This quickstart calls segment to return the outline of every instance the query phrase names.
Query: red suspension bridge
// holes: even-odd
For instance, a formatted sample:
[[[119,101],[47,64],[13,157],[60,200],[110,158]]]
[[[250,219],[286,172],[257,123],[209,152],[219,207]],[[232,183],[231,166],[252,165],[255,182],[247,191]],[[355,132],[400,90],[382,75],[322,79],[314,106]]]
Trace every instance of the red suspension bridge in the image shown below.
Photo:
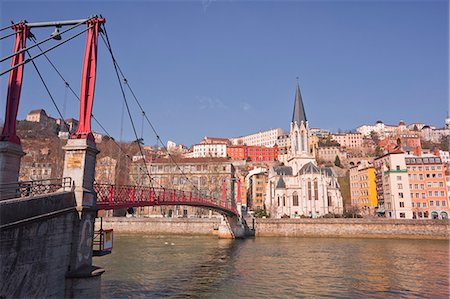
[[[218,198],[205,196],[198,192],[192,192],[173,189],[159,188],[140,186],[130,186],[102,184],[94,184],[94,189],[97,195],[97,209],[109,210],[133,207],[158,206],[171,205],[181,205],[199,207],[211,209],[230,216],[234,216],[239,215],[237,208],[233,201],[222,198]]]
[[[99,35],[102,39],[112,59],[125,105],[127,109],[136,139],[139,140],[130,112],[124,89],[125,85],[130,91],[145,118],[150,125],[158,140],[166,150],[165,146],[147,116],[114,57],[105,26],[106,19],[97,15],[85,19],[65,21],[29,23],[24,21],[9,26],[14,32],[4,37],[15,36],[13,53],[1,59],[0,63],[11,58],[11,68],[0,72],[0,76],[9,73],[8,88],[4,126],[0,136],[0,140],[14,144],[20,145],[20,140],[16,133],[16,121],[23,81],[24,66],[31,62],[35,68],[57,110],[59,111],[47,86],[35,63],[35,59],[43,55],[52,66],[67,86],[70,86],[48,57],[46,53],[84,33],[87,35],[79,96],[70,88],[80,102],[79,124],[77,130],[69,138],[93,141],[91,125],[92,110],[97,72],[97,56]],[[165,188],[165,186],[124,186],[92,183],[90,189],[96,193],[96,209],[109,210],[134,207],[173,205],[185,205],[211,209],[228,216],[239,216],[240,182],[238,182],[237,203],[233,196],[227,198],[226,184],[223,182],[221,197],[212,197],[206,195],[193,185],[192,191],[187,191]],[[62,35],[84,24],[87,28],[45,50],[41,49],[39,45],[52,40],[60,41]],[[36,43],[35,36],[30,29],[55,26],[55,32],[48,38]],[[5,175],[1,174],[0,184],[11,186],[17,182],[17,176],[12,179],[5,179]],[[151,182],[153,181],[144,158],[142,169],[144,169]],[[38,55],[32,56],[29,51],[37,46],[41,51]],[[33,40],[35,44],[27,47],[26,43],[28,39]],[[137,142],[142,156],[144,156],[141,144]],[[72,26],[60,32],[59,27]],[[33,194],[16,191],[16,195],[22,194]],[[97,121],[108,136],[110,136],[101,124]],[[20,190],[20,183],[17,183],[17,190]],[[8,25],[0,30],[8,29]],[[28,53],[29,59],[24,55]],[[231,184],[233,189],[235,184]]]

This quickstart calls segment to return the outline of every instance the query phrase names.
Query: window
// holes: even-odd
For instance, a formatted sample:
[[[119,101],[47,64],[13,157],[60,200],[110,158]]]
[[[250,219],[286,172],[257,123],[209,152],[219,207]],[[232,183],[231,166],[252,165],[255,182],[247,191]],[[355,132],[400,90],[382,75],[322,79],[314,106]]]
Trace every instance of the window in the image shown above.
[[[443,182],[439,182],[439,187],[443,187]]]
[[[446,201],[442,201],[442,206],[446,206]]]
[[[434,191],[434,196],[437,196],[435,197],[439,196],[439,192],[438,191]]]
[[[423,174],[419,174],[419,179],[422,180],[423,180]]]
[[[433,206],[434,206],[434,201],[430,201],[430,207]]]
[[[406,218],[405,215],[405,213],[400,213],[400,218]]]
[[[432,191],[428,191],[428,196],[432,196]]]
[[[421,206],[420,203],[417,203],[417,207],[419,208]]]
[[[427,203],[425,202],[423,202],[422,205],[425,209],[427,207]]]
[[[400,166],[398,164],[396,167],[396,170],[400,170]]]
[[[414,203],[411,204],[413,208],[415,205]]]
[[[440,206],[440,201],[436,201],[436,206]]]
[[[423,200],[426,196],[425,195],[425,194],[426,193],[421,193],[422,197]]]
[[[414,184],[414,189],[419,189],[418,186],[418,184]]]
[[[445,196],[445,195],[444,191],[440,191],[440,195],[441,197]]]
[[[296,192],[294,192],[293,197],[293,206],[297,206],[299,205],[298,200],[298,196]]]
[[[397,176],[397,181],[401,181],[402,180],[401,176]]]
[[[421,190],[425,189],[424,188],[424,184],[421,184],[420,187]]]
[[[402,207],[404,207],[404,202],[399,202],[399,206]]]
[[[402,192],[400,192],[399,194],[398,192],[399,198],[404,198],[404,196]]]
[[[403,187],[401,183],[397,184],[398,189],[403,189]]]

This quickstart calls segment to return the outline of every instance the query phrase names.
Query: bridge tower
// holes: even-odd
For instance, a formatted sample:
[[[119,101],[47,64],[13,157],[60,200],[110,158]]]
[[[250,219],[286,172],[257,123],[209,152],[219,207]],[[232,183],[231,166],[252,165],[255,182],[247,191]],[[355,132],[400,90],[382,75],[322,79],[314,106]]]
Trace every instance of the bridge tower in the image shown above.
[[[71,256],[70,271],[66,276],[66,297],[83,297],[83,294],[92,297],[92,293],[84,294],[88,285],[96,286],[88,289],[100,290],[100,275],[105,271],[92,265],[94,227],[96,215],[96,195],[94,188],[96,157],[99,152],[96,147],[94,138],[91,129],[91,119],[96,77],[97,63],[98,36],[101,24],[105,22],[105,18],[94,17],[85,22],[88,27],[81,82],[79,124],[76,132],[71,136],[64,148],[65,154],[63,176],[72,178],[78,214],[78,219],[75,220],[73,242]]]
[[[22,85],[24,66],[29,60],[25,60],[26,40],[30,33],[30,28],[41,27],[57,27],[86,24],[87,37],[82,74],[80,97],[80,119],[78,129],[65,146],[64,176],[73,178],[77,217],[74,217],[71,238],[69,269],[65,276],[65,297],[76,298],[100,298],[100,277],[104,270],[92,265],[92,256],[93,248],[92,244],[96,214],[96,196],[93,186],[96,156],[99,152],[96,148],[90,125],[95,86],[97,61],[98,36],[100,27],[106,20],[101,17],[94,16],[82,20],[30,23],[24,21],[17,24],[12,25],[15,35],[14,53],[9,57],[12,57],[12,65],[10,70],[6,103],[5,123],[0,138],[0,183],[2,187],[0,194],[0,199],[5,199],[18,197],[17,190],[20,165],[21,158],[24,154],[21,147],[20,140],[16,134],[16,121]]]
[[[18,111],[23,77],[24,61],[25,56],[26,40],[29,33],[29,29],[25,22],[21,22],[12,26],[15,33],[14,53],[18,53],[12,57],[11,67],[19,66],[10,71],[6,103],[5,120],[2,132],[0,136],[0,184],[8,187],[3,189],[0,195],[0,199],[16,198],[16,186],[19,176],[20,164],[21,158],[24,154],[19,138],[16,133],[16,120]]]

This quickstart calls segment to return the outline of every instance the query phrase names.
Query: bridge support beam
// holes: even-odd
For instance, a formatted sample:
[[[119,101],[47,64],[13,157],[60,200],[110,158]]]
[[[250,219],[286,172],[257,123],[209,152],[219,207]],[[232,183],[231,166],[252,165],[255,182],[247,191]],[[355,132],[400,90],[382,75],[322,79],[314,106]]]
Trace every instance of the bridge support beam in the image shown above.
[[[71,177],[73,181],[75,197],[77,204],[78,217],[74,218],[74,231],[72,239],[71,258],[70,269],[66,276],[66,287],[65,296],[71,298],[91,298],[100,297],[101,279],[100,277],[104,270],[92,265],[92,255],[93,249],[92,244],[94,232],[94,227],[96,215],[96,195],[93,188],[96,160],[96,155],[99,153],[94,142],[86,138],[84,139],[69,139],[67,144],[64,148],[65,152],[64,170],[63,173],[64,177]]]
[[[220,222],[218,233],[218,237],[222,239],[226,239],[245,238],[246,236],[246,231],[244,226],[239,216],[222,216],[221,223]]]

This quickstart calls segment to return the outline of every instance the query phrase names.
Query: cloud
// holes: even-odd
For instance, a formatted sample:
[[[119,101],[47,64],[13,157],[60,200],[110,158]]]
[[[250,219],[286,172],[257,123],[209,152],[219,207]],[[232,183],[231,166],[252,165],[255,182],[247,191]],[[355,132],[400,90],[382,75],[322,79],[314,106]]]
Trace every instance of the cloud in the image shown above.
[[[247,111],[251,109],[251,105],[250,104],[246,102],[242,102],[241,104],[240,102],[240,107],[243,111]]]
[[[197,101],[201,110],[211,109],[218,110],[222,110],[227,109],[227,106],[218,98],[211,97],[205,96],[197,96]]]
[[[214,0],[202,0],[202,6],[205,13],[206,13],[207,8],[212,4],[213,1],[214,3]]]

